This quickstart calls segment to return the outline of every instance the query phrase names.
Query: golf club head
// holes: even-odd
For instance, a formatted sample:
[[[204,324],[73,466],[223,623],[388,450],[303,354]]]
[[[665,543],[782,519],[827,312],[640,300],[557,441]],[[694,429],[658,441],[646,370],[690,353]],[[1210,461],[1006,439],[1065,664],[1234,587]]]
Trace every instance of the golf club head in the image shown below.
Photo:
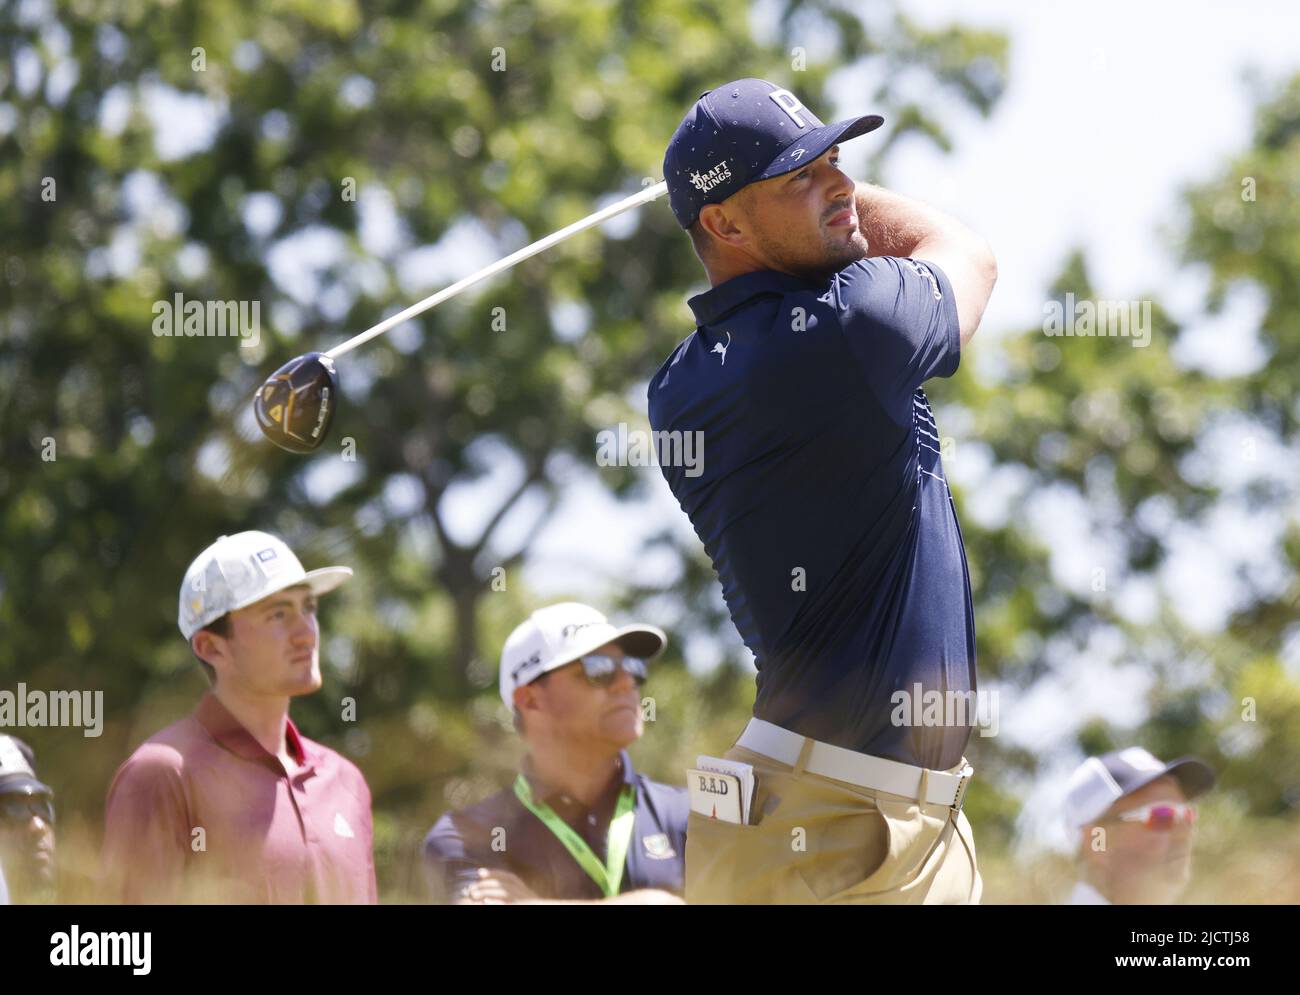
[[[259,389],[254,400],[254,409],[258,425],[269,440],[286,451],[302,454],[316,450],[325,439],[334,414],[338,395],[338,378],[332,359],[325,354],[313,352],[294,359],[277,370]]]

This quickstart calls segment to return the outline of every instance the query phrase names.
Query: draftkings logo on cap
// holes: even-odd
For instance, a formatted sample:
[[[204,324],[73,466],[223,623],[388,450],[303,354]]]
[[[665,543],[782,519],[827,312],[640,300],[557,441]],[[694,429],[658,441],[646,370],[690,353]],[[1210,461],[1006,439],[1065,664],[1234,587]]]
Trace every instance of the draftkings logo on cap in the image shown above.
[[[265,532],[247,531],[231,536],[223,536],[201,553],[190,565],[181,586],[179,602],[178,625],[187,640],[196,632],[228,613],[252,604],[273,593],[304,583],[316,594],[323,594],[337,587],[352,575],[351,567],[335,566],[306,571],[296,556],[282,540]]]
[[[744,77],[702,94],[677,128],[667,148],[663,168],[673,212],[683,230],[692,226],[703,205],[722,202],[750,183],[783,175],[817,158],[834,145],[877,129],[884,121],[879,115],[867,115],[826,125],[789,90],[760,79]]]

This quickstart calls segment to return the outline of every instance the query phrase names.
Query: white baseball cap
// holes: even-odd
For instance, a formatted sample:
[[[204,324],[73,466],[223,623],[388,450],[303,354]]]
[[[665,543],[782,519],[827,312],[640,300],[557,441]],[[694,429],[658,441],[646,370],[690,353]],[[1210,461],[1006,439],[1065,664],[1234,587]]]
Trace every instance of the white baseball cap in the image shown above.
[[[336,565],[306,572],[297,557],[281,539],[261,531],[245,531],[232,536],[222,536],[199,555],[188,568],[180,590],[178,624],[187,641],[196,632],[228,613],[252,604],[271,594],[304,583],[317,595],[331,591],[352,576],[352,568]]]
[[[1072,774],[1067,791],[1066,818],[1071,828],[1077,829],[1088,825],[1105,813],[1117,800],[1166,775],[1174,777],[1179,783],[1185,797],[1190,799],[1206,791],[1214,784],[1215,774],[1207,764],[1195,757],[1185,757],[1166,763],[1141,747],[1130,747],[1086,759]]]
[[[15,737],[8,735],[0,735],[0,794],[53,794],[53,790],[37,779],[34,767],[34,753],[27,744]]]
[[[507,707],[513,707],[514,690],[609,643],[618,643],[627,655],[649,660],[659,655],[667,644],[666,634],[654,625],[634,624],[619,628],[610,623],[603,614],[588,606],[574,602],[565,602],[538,609],[514,629],[506,641],[501,656],[499,682],[501,696]]]

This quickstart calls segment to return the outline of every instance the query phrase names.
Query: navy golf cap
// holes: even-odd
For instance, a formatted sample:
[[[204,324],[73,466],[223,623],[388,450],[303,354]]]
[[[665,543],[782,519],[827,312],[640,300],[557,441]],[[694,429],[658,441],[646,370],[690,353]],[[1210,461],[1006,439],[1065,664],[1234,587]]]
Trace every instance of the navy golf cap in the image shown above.
[[[781,175],[817,158],[832,146],[876,129],[884,122],[880,115],[867,115],[826,125],[788,90],[761,79],[744,77],[702,94],[678,127],[667,147],[663,170],[673,211],[681,228],[690,228],[704,205],[725,200],[750,183]]]

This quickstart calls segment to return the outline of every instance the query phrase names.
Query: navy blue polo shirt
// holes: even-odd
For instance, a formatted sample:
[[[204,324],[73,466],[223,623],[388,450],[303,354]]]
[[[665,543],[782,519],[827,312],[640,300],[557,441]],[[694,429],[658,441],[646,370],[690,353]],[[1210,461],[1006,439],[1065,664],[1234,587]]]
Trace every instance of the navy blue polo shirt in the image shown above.
[[[540,899],[603,899],[603,892],[551,831],[517,799],[512,786],[473,806],[443,815],[426,837],[424,851],[427,879],[435,897],[450,901],[463,886],[475,880],[478,867],[514,872]],[[607,788],[590,809],[538,780],[526,762],[523,769],[534,798],[545,802],[586,841],[602,864],[606,859],[608,830],[623,786],[630,783],[636,787],[633,830],[619,893],[652,887],[683,895],[685,842],[689,803],[686,789],[655,783],[634,770],[626,751],[621,751]]]
[[[972,725],[926,726],[914,722],[921,707],[901,709],[894,692],[966,692],[976,689],[974,615],[962,536],[941,462],[939,433],[922,385],[929,377],[953,375],[961,359],[958,318],[949,278],[934,264],[898,257],[859,259],[821,282],[767,270],[742,274],[688,301],[699,326],[669,357],[649,383],[649,414],[652,430],[702,433],[702,466],[662,466],[662,473],[713,561],[730,614],[758,666],[755,716],[828,743],[936,770],[960,762]]]

